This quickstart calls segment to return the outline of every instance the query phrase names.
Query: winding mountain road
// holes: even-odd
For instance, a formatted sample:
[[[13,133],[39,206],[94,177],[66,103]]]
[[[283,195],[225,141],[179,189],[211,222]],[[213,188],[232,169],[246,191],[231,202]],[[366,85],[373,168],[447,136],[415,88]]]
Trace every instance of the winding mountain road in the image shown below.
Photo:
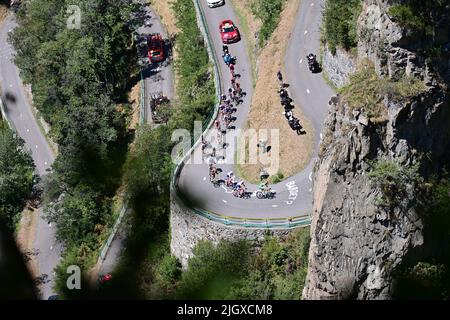
[[[162,93],[171,100],[174,98],[174,85],[172,65],[168,59],[163,63],[153,65],[149,64],[143,71],[143,76],[145,83],[145,95],[146,119],[144,119],[146,123],[152,124],[151,111],[149,101],[152,94]],[[153,33],[158,33],[162,35],[164,39],[168,39],[168,35],[159,17],[153,9],[149,6],[147,1],[143,0],[135,1],[143,6],[144,16],[139,19],[140,25],[136,31],[139,37],[147,38],[147,36]],[[125,247],[125,241],[127,236],[124,223],[122,223],[107,252],[105,259],[101,265],[99,271],[100,275],[113,272],[121,255]]]
[[[306,55],[311,52],[318,54],[320,42],[320,27],[322,19],[322,7],[324,0],[303,0],[300,6],[294,29],[287,50],[285,60],[286,71],[285,82],[290,83],[289,92],[296,105],[301,107],[312,123],[316,134],[314,144],[314,156],[304,170],[282,182],[272,186],[277,193],[275,199],[257,199],[254,195],[249,199],[242,199],[234,197],[225,187],[215,188],[209,181],[209,172],[207,163],[198,164],[193,161],[194,157],[201,157],[201,144],[195,149],[192,156],[186,161],[178,181],[178,189],[184,199],[189,201],[190,206],[224,216],[241,218],[278,219],[299,216],[309,216],[312,212],[312,183],[311,175],[321,136],[324,121],[327,113],[328,103],[334,92],[327,84],[320,73],[313,74],[309,71],[306,61]],[[206,19],[207,26],[211,35],[215,54],[219,62],[223,83],[223,92],[227,92],[230,81],[230,75],[227,67],[222,61],[222,45],[218,28],[220,21],[227,19],[238,21],[228,0],[224,6],[211,9],[207,7],[206,1],[199,1]],[[247,95],[244,99],[244,103],[238,106],[237,119],[235,123],[236,128],[245,128],[251,101],[252,92],[250,63],[248,59],[245,38],[237,43],[229,46],[231,54],[237,56],[236,72],[242,76],[238,81]],[[218,165],[223,171],[220,178],[224,178],[226,172],[234,171],[234,149],[226,151],[225,159],[218,161]],[[255,185],[245,183],[249,192],[254,192],[259,188]],[[223,150],[217,148],[217,155],[222,157]],[[205,137],[210,140],[212,133],[208,132]],[[232,142],[227,149],[236,148]],[[276,105],[280,110],[280,115],[283,109],[281,105]]]
[[[7,41],[8,33],[14,29],[17,25],[14,17],[11,13],[0,26],[0,85],[2,89],[2,99],[4,102],[6,114],[15,127],[17,132],[21,138],[25,140],[25,147],[30,151],[36,167],[37,172],[40,176],[44,176],[52,164],[55,158],[34,116],[17,67],[13,61],[15,50]],[[44,299],[53,294],[52,286],[54,273],[53,270],[59,262],[62,250],[62,245],[55,239],[55,226],[46,222],[43,218],[42,207],[36,210],[38,215],[34,237],[34,249],[37,250],[36,262],[39,273],[41,294]],[[6,94],[14,98],[7,99]]]

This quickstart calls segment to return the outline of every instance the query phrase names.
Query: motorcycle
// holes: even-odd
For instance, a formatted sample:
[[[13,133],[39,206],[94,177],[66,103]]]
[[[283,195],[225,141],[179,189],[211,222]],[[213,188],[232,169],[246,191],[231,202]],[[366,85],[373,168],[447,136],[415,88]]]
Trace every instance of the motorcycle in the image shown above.
[[[268,189],[266,190],[258,190],[256,193],[256,197],[259,199],[273,199],[275,197],[276,193],[277,192],[270,190],[272,189]]]
[[[319,71],[319,65],[316,59],[316,56],[311,53],[307,56],[309,70],[314,73]]]
[[[290,118],[288,122],[292,130],[295,131],[299,136],[301,133],[302,126],[297,118]]]

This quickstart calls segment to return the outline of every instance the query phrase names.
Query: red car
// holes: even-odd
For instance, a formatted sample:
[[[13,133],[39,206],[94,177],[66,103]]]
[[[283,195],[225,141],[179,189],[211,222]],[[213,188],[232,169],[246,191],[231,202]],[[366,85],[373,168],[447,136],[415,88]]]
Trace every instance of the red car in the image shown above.
[[[235,25],[231,20],[225,20],[220,23],[219,27],[220,31],[221,39],[224,44],[227,44],[239,41],[240,39],[240,34],[238,29]]]
[[[165,59],[164,48],[164,43],[162,38],[160,34],[150,34],[148,38],[147,45],[148,43],[148,56],[150,60],[152,63],[159,62],[163,61]]]

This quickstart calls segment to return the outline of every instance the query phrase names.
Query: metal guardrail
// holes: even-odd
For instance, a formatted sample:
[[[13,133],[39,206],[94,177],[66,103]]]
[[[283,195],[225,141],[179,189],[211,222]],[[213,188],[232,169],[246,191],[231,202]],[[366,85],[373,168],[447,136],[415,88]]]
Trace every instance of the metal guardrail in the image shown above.
[[[180,196],[177,184],[180,173],[185,161],[192,153],[201,141],[200,137],[194,137],[195,142],[192,147],[183,150],[176,162],[171,183],[171,190],[173,195],[187,207],[195,213],[210,220],[229,226],[234,226],[247,228],[274,229],[288,229],[307,226],[311,223],[311,216],[297,216],[282,218],[270,218],[266,219],[252,218],[244,218],[228,216],[223,215],[197,208],[190,207],[187,201]],[[200,5],[199,0],[193,0],[199,23],[199,28],[203,35],[206,41],[208,54],[210,59],[213,63],[216,95],[217,99],[221,95],[222,87],[219,65],[216,56],[213,51],[212,44],[212,40],[206,24],[204,13]],[[214,120],[217,116],[219,103],[217,103],[203,123],[203,134],[210,129],[213,124]]]
[[[139,124],[141,125],[145,123],[147,118],[146,102],[145,98],[146,98],[145,92],[146,88],[144,79],[143,78],[143,72],[141,67],[140,74],[140,111]]]
[[[310,225],[311,221],[310,217],[304,217],[296,216],[298,217],[278,218],[242,218],[222,215],[200,209],[191,209],[196,213],[210,220],[229,226],[236,226],[248,228],[271,229],[288,229]]]
[[[124,204],[114,225],[106,242],[102,248],[98,259],[98,263],[102,263],[105,259],[108,251],[114,239],[119,228],[123,218],[127,212],[128,210],[127,206],[128,205]]]

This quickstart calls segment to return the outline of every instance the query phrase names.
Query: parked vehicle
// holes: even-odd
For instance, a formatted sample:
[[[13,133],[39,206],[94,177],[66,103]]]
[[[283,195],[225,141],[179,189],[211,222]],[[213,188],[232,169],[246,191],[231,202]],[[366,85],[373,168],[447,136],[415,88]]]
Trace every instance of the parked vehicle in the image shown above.
[[[159,34],[152,34],[148,36],[147,44],[148,46],[148,54],[149,60],[153,63],[160,62],[164,60],[165,58],[164,46],[164,42],[161,35]]]
[[[224,44],[227,44],[237,42],[240,40],[240,34],[239,30],[234,23],[230,20],[224,20],[220,23],[219,27],[221,39]]]

